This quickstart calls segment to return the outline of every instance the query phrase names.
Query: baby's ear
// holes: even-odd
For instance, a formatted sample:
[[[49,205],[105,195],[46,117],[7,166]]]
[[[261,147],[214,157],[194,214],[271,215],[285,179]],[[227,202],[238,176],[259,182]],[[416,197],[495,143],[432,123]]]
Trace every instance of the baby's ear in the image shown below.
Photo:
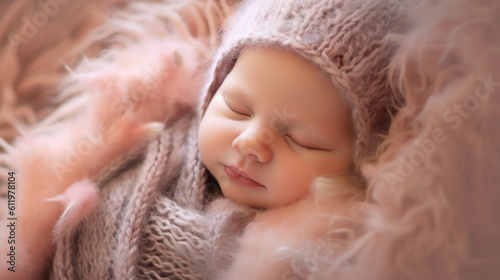
[[[65,192],[53,198],[47,199],[49,201],[61,203],[65,209],[58,221],[54,229],[54,242],[60,236],[63,231],[68,230],[74,227],[89,214],[90,214],[98,203],[99,199],[99,190],[94,182],[89,179],[85,179],[71,185]]]

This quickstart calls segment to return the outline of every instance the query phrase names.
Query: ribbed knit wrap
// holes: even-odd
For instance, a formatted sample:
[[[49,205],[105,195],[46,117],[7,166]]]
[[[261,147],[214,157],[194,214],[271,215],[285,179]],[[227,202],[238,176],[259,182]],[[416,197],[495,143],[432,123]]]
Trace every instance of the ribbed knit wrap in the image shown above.
[[[228,264],[231,251],[237,248],[234,238],[220,238],[221,235],[228,236],[241,230],[254,214],[253,210],[237,206],[225,208],[229,211],[220,211],[210,217],[202,214],[206,176],[204,168],[198,158],[198,151],[195,147],[199,116],[193,114],[181,119],[167,128],[157,139],[144,148],[133,151],[125,155],[102,172],[98,183],[101,189],[101,203],[83,222],[63,234],[58,242],[51,279],[214,279],[215,272]],[[234,229],[234,224],[241,226]]]
[[[58,237],[51,275],[51,279],[216,279],[216,274],[228,267],[232,260],[232,254],[237,248],[237,236],[255,215],[255,210],[226,201],[212,203],[210,210],[204,209],[218,194],[207,180],[207,172],[200,160],[197,144],[197,137],[201,113],[197,106],[174,108],[163,108],[156,104],[155,110],[175,110],[165,122],[165,128],[157,138],[122,155],[101,171],[95,180],[100,192],[98,206],[81,222],[75,227],[63,228]],[[179,36],[203,53],[208,52],[207,45],[217,44],[217,25],[229,13],[226,1],[192,1],[183,20],[171,2],[156,7],[161,9],[155,20],[165,25],[159,29],[168,34],[165,38],[168,44],[169,36]],[[110,21],[101,30],[102,40],[112,30],[116,29],[127,38],[132,37],[132,28],[119,21]],[[120,51],[120,44],[115,43],[112,47],[116,53],[111,63],[127,60],[127,54]],[[154,6],[138,5],[131,8],[139,18]],[[77,69],[84,77],[89,68],[99,72],[99,65],[91,62]],[[113,41],[132,47],[141,42],[122,40],[118,36]],[[98,95],[117,94],[112,87],[102,87]],[[195,59],[188,54],[183,57],[180,48],[179,63]],[[170,59],[160,59],[155,67],[165,68]],[[83,82],[83,87],[77,89],[75,95],[84,94],[89,86]],[[165,78],[160,70],[156,75],[145,79],[161,80]],[[150,44],[145,50],[156,52],[161,45]],[[200,39],[189,32],[198,32],[207,38]],[[134,89],[128,84],[121,87],[126,92]],[[174,96],[179,93],[164,92]],[[186,81],[195,85],[197,81]],[[143,30],[145,34],[155,33]],[[100,57],[92,59],[99,62]],[[68,89],[75,91],[74,86]]]

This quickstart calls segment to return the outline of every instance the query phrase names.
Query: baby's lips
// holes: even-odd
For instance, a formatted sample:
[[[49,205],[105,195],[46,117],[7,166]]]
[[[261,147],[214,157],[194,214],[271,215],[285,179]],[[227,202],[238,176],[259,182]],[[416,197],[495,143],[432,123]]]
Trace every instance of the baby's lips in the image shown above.
[[[231,179],[237,182],[246,186],[257,187],[266,187],[252,179],[251,177],[244,172],[234,167],[230,166],[224,166],[224,169],[226,173],[230,178]]]

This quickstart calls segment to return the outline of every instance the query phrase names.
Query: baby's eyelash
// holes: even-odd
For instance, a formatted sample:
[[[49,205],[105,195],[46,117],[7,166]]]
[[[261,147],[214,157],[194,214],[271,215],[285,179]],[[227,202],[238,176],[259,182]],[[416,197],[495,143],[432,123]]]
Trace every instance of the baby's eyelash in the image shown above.
[[[233,112],[239,115],[245,116],[249,116],[249,114],[244,113],[235,109],[225,102],[226,106]]]
[[[295,145],[301,148],[307,149],[310,150],[323,150],[318,148],[306,146],[302,144],[301,144],[294,139],[290,136],[289,135],[285,135],[286,138],[290,139],[291,142]]]
[[[225,94],[223,92],[222,97],[223,101],[225,106],[234,113],[243,116],[250,117],[251,115],[251,114],[244,112],[238,109],[236,109],[227,102]]]

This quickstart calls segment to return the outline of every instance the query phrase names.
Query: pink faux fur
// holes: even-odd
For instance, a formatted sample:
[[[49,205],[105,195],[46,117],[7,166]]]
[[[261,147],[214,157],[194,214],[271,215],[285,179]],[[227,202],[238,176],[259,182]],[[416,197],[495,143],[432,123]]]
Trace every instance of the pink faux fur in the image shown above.
[[[154,49],[160,53],[150,53],[149,57],[143,55],[143,51],[139,48],[136,52],[124,51],[124,55],[108,64],[93,65],[93,75],[79,74],[78,83],[85,84],[90,93],[89,106],[81,115],[66,121],[64,128],[54,132],[50,131],[26,136],[19,141],[14,148],[8,148],[14,161],[11,166],[23,176],[20,180],[28,185],[35,185],[34,180],[40,184],[41,178],[47,178],[47,182],[42,184],[46,186],[42,188],[46,193],[59,194],[71,183],[86,177],[93,177],[113,159],[134,147],[143,145],[150,137],[154,137],[161,131],[162,123],[168,118],[174,118],[179,112],[195,105],[197,97],[195,93],[201,79],[197,76],[199,53],[187,43],[164,42]],[[132,63],[136,66],[135,71],[121,70]]]
[[[72,228],[88,215],[97,204],[99,199],[98,194],[99,191],[96,185],[89,179],[85,179],[75,183],[66,189],[65,192],[55,197],[46,200],[50,201],[56,201],[62,203],[65,209],[54,228],[54,239],[57,239],[64,228]]]
[[[0,86],[0,137],[9,142],[48,115],[58,106],[62,104],[63,100],[56,101],[52,98],[57,95],[58,91],[55,86],[66,74],[65,65],[72,67],[80,60],[91,30],[104,23],[106,12],[131,0],[75,0],[67,1],[47,0],[43,1],[19,0],[17,1],[0,1],[0,8]],[[84,51],[88,55],[93,55],[101,49],[89,48]]]
[[[41,243],[48,247],[52,244],[51,228],[55,226],[55,236],[67,226],[74,225],[91,211],[96,202],[96,190],[92,182],[88,180],[72,184],[85,178],[95,178],[100,170],[126,151],[143,147],[151,138],[157,136],[163,129],[164,122],[169,122],[185,110],[192,109],[197,103],[197,95],[203,76],[199,74],[203,52],[189,43],[173,39],[169,41],[150,41],[144,42],[145,49],[140,46],[110,54],[98,64],[84,63],[80,66],[89,69],[88,73],[80,70],[78,76],[72,77],[75,81],[73,87],[84,87],[88,92],[87,108],[82,109],[80,115],[60,120],[55,126],[47,125],[26,135],[18,141],[12,147],[4,143],[9,156],[12,160],[9,165],[16,173],[19,191],[17,195],[18,203],[17,211],[19,219],[18,251],[27,251]],[[51,249],[43,249],[41,245],[39,250],[29,256],[20,253],[18,257],[18,270],[28,274],[18,273],[16,276],[41,274],[39,270],[30,268],[32,263],[38,263],[50,253]],[[37,213],[42,209],[48,213],[39,219]],[[62,201],[65,208],[64,213],[56,201]],[[38,236],[23,233],[41,231]]]
[[[496,185],[500,179],[498,169],[500,165],[499,146],[500,133],[497,122],[500,115],[500,95],[495,93],[500,85],[500,58],[497,47],[500,43],[500,37],[497,30],[500,25],[500,2],[487,1],[425,1],[414,12],[416,28],[403,42],[403,46],[392,63],[391,74],[396,86],[406,95],[406,106],[401,109],[393,122],[390,133],[381,149],[376,163],[365,168],[365,174],[370,180],[370,201],[375,204],[366,222],[365,242],[358,252],[362,270],[376,272],[378,279],[498,279],[500,275],[498,268],[500,261],[500,227],[498,223],[500,190]]]
[[[312,194],[293,204],[283,207],[268,210],[258,213],[255,219],[247,229],[241,240],[241,247],[229,269],[220,279],[260,279],[264,280],[281,279],[303,279],[319,270],[325,259],[330,259],[345,247],[352,233],[352,229],[356,221],[355,217],[360,210],[359,198],[355,198],[350,194],[341,195],[313,192]]]
[[[15,170],[18,187],[17,200],[17,214],[19,218],[16,273],[2,276],[9,271],[2,269],[0,278],[26,279],[45,275],[51,261],[52,247],[52,230],[56,227],[56,234],[75,224],[91,211],[96,202],[96,190],[92,181],[104,167],[126,151],[139,149],[163,130],[163,126],[196,104],[203,76],[200,71],[207,52],[207,45],[217,43],[215,36],[210,37],[222,20],[209,15],[217,13],[214,4],[201,1],[151,3],[146,1],[123,6],[108,22],[89,36],[87,31],[99,22],[98,17],[88,18],[87,5],[83,11],[79,1],[63,7],[66,13],[60,13],[27,44],[19,45],[16,51],[9,45],[1,53],[2,57],[17,51],[23,59],[27,56],[28,50],[38,42],[50,38],[46,33],[54,32],[61,20],[69,16],[72,21],[60,30],[73,32],[70,40],[47,53],[42,53],[36,63],[44,66],[44,74],[52,73],[56,78],[48,81],[58,81],[60,91],[51,103],[63,105],[32,127],[17,126],[25,135],[12,146],[4,141],[0,142],[7,153],[0,156],[0,160],[7,170]],[[60,73],[49,67],[53,61],[62,70],[61,57],[71,67],[75,55],[93,54],[105,48],[110,50],[98,54],[99,59],[83,60],[60,82]],[[7,116],[17,124],[22,124],[21,107],[10,110],[15,103],[2,103],[2,116]],[[21,80],[26,90],[28,81],[37,81],[37,71],[32,78],[27,70]],[[19,72],[14,68],[13,74],[2,78],[1,82],[8,85]],[[24,4],[19,1],[9,7],[9,12],[20,11]],[[88,22],[78,25],[81,36],[71,30],[86,15]],[[1,22],[6,29],[12,22],[12,13]],[[37,87],[38,92],[56,83],[44,81],[43,87]],[[6,132],[2,130],[1,135],[9,139],[13,136],[10,129]],[[12,93],[11,87],[4,85],[2,95]],[[171,23],[170,33],[165,33],[165,22]],[[103,7],[112,6],[116,1],[103,2]],[[66,56],[60,56],[61,50],[68,46]],[[12,32],[22,31],[22,25],[19,30],[10,25]],[[2,252],[6,251],[6,242],[2,242]],[[37,120],[31,117],[27,123],[31,124]],[[41,97],[47,98],[52,96],[49,92]],[[30,70],[39,71],[32,64]],[[37,110],[37,106],[32,105],[30,110]],[[32,88],[41,83],[31,83]],[[44,101],[45,110],[50,106]],[[93,12],[100,10],[94,5]],[[27,232],[38,232],[34,236]],[[134,24],[130,24],[132,14]],[[152,13],[157,15],[151,20]],[[0,30],[2,34],[8,29]]]

